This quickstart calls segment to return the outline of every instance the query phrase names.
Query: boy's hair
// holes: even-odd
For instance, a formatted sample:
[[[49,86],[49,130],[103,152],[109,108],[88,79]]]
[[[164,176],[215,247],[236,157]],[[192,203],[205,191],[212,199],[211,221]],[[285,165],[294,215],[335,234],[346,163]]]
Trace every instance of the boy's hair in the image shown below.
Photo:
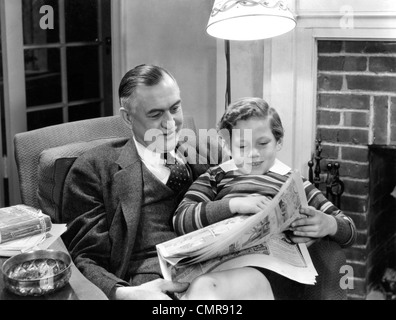
[[[242,98],[230,104],[218,124],[217,128],[221,136],[227,133],[231,139],[233,127],[234,128],[239,120],[247,120],[253,118],[269,119],[269,121],[272,133],[277,141],[283,138],[284,134],[283,126],[279,115],[275,109],[269,106],[267,102],[261,98],[250,97],[246,98]],[[223,129],[227,131],[222,134],[222,133]]]

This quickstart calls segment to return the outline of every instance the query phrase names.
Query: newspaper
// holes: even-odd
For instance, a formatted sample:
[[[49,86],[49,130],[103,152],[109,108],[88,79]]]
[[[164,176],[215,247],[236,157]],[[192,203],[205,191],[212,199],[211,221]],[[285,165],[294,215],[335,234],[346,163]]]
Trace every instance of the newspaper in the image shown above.
[[[190,282],[198,276],[205,273],[249,266],[254,266],[266,268],[298,282],[308,284],[315,284],[317,274],[305,244],[293,244],[285,234],[293,221],[300,217],[299,208],[308,206],[301,176],[296,170],[291,175],[279,192],[271,201],[265,209],[253,215],[243,215],[230,218],[160,244],[156,246],[162,272],[165,279],[184,282]]]

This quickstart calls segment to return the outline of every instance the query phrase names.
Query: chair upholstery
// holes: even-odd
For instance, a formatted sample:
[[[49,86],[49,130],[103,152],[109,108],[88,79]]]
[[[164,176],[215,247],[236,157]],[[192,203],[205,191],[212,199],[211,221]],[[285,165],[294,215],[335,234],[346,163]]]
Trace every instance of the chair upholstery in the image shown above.
[[[347,300],[347,289],[343,289],[341,285],[342,278],[344,274],[341,271],[341,267],[345,266],[347,262],[345,252],[336,242],[332,241],[326,237],[313,244],[308,248],[312,261],[318,273],[316,280],[317,282],[315,286],[306,286],[304,298],[308,300]]]
[[[118,116],[113,116],[79,121],[51,126],[31,131],[16,134],[14,138],[15,156],[19,179],[22,203],[35,207],[39,207],[37,196],[38,178],[38,169],[39,159],[41,152],[47,149],[76,142],[96,140],[96,139],[112,137],[124,137],[130,134],[128,128],[122,124],[122,119]]]
[[[41,152],[39,159],[38,170],[38,182],[37,195],[39,206],[43,212],[50,216],[54,222],[64,222],[62,215],[63,191],[67,175],[75,160],[81,155],[90,149],[105,143],[116,140],[125,140],[129,138],[104,138],[89,141],[87,142],[76,142],[57,147],[47,149]]]
[[[16,134],[14,138],[15,156],[19,180],[22,203],[42,209],[40,205],[46,202],[40,198],[45,192],[49,193],[55,191],[59,194],[62,190],[57,190],[56,180],[52,190],[42,190],[38,192],[39,185],[45,182],[46,178],[45,173],[54,169],[48,167],[48,158],[56,158],[51,160],[54,166],[60,163],[55,160],[63,159],[62,166],[67,165],[66,170],[71,166],[75,158],[90,148],[112,139],[130,137],[130,130],[123,122],[120,116],[109,116],[60,124],[26,132]],[[191,129],[195,132],[196,130],[193,117],[185,116],[184,127]],[[52,210],[46,204],[45,209],[50,210],[49,214],[55,223],[61,222],[58,213],[51,214],[57,210]],[[66,168],[59,168],[55,174],[57,174]],[[47,163],[40,163],[40,161],[47,161]],[[65,176],[67,172],[61,174]]]

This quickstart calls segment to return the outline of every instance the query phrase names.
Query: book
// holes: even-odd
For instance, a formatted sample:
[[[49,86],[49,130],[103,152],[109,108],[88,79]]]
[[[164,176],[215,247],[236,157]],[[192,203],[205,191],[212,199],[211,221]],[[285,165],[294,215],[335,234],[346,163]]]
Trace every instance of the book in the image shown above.
[[[28,252],[34,250],[44,250],[49,248],[67,229],[66,224],[52,224],[51,229],[45,233],[42,233],[6,242],[7,243],[0,244],[0,257],[10,257],[21,253]]]
[[[51,218],[40,210],[30,206],[21,204],[8,207],[0,208],[0,244],[19,239],[40,234],[44,234],[50,230],[52,226]]]
[[[216,223],[184,235],[159,244],[156,247],[162,273],[166,280],[185,282],[190,282],[200,275],[205,273],[249,266],[254,266],[266,268],[298,282],[312,285],[316,283],[317,272],[313,264],[307,248],[304,243],[295,244],[288,238],[287,234],[293,221],[301,217],[300,208],[308,206],[301,176],[298,171],[294,171],[277,194],[263,210],[253,215],[239,215]]]

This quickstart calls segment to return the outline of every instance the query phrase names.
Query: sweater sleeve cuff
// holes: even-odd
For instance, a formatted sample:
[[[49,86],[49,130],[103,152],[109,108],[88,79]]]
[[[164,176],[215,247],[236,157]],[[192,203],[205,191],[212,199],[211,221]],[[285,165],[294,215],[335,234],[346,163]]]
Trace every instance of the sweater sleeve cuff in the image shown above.
[[[333,218],[335,218],[337,225],[337,230],[335,235],[330,237],[333,240],[342,246],[344,246],[348,244],[351,240],[352,236],[352,230],[350,225],[349,222],[341,217],[336,216]]]
[[[234,215],[232,213],[229,205],[230,199],[228,198],[225,199],[222,199],[217,201],[209,202],[206,205],[206,212],[211,214],[207,214],[207,219],[209,224],[212,224],[225,219],[230,218]]]

